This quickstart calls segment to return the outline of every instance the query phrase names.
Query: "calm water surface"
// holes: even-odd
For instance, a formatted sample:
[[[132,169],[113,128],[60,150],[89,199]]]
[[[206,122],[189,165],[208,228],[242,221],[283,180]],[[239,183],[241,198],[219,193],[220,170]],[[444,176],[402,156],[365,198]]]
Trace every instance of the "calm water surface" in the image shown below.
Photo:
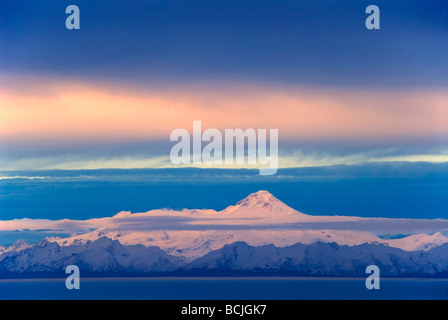
[[[226,300],[263,299],[386,299],[448,299],[448,279],[381,279],[381,290],[367,290],[365,286],[365,279],[321,279],[299,278],[136,278],[95,279],[81,279],[81,290],[66,290],[65,285],[65,279],[0,280],[0,299],[145,299],[158,300],[171,299],[175,300],[186,299],[203,299],[207,300],[220,299]]]

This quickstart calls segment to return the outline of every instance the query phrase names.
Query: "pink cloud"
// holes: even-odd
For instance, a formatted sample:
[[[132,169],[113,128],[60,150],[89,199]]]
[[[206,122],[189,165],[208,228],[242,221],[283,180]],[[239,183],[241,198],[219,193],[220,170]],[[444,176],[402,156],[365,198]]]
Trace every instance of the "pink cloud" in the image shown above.
[[[209,85],[148,90],[123,89],[98,84],[46,81],[33,85],[34,90],[14,90],[0,86],[0,141],[24,140],[81,141],[87,140],[108,141],[123,141],[139,139],[166,139],[174,128],[191,128],[193,120],[201,120],[204,128],[279,128],[281,139],[383,139],[409,137],[448,137],[448,93],[441,91],[392,91],[314,88],[284,88],[248,85],[236,87],[221,87]],[[45,87],[44,91],[35,90],[36,86]]]

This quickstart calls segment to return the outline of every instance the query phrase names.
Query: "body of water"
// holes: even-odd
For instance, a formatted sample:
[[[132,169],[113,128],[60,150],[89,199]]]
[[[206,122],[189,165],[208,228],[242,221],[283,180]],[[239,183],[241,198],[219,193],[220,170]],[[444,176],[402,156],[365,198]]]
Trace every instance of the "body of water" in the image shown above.
[[[365,286],[365,279],[339,279],[291,278],[135,278],[81,279],[81,288],[77,290],[68,290],[65,286],[65,279],[0,280],[0,299],[36,299],[40,300],[53,299],[138,299],[161,300],[263,300],[346,299],[432,299],[443,300],[448,299],[448,279],[382,279],[380,290],[368,290]]]

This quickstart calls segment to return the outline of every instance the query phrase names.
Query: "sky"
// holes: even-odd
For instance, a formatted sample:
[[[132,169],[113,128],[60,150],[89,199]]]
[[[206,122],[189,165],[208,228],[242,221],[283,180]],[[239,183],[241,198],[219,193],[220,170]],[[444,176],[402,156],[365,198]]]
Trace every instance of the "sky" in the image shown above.
[[[204,128],[274,128],[279,129],[280,168],[388,161],[421,161],[437,163],[448,161],[448,19],[448,4],[440,1],[343,1],[258,1],[238,0],[216,1],[74,1],[54,1],[4,0],[0,5],[0,163],[2,170],[131,168],[169,168],[170,132],[177,128],[191,129],[193,120],[201,120]],[[380,8],[381,30],[365,29],[365,7],[374,3]],[[70,4],[78,5],[81,15],[81,30],[67,30],[65,8]]]
[[[370,2],[351,0],[342,2],[333,0],[299,1],[241,0],[209,1],[182,0],[148,1],[93,1],[79,0],[69,3],[79,6],[81,13],[81,29],[72,31],[65,30],[65,9],[69,2],[63,1],[4,0],[1,5],[1,67],[4,74],[30,74],[82,80],[91,79],[114,80],[122,84],[127,81],[155,85],[162,83],[169,85],[222,80],[226,82],[240,81],[289,84],[392,88],[403,87],[446,88],[447,56],[447,4],[438,0],[420,1],[412,0],[376,1]],[[366,17],[365,8],[370,4],[377,4],[381,11],[381,30],[368,31],[364,26]]]
[[[82,220],[112,216],[121,211],[144,212],[154,209],[168,208],[179,210],[184,208],[195,209],[212,209],[220,211],[259,190],[266,190],[291,207],[306,214],[315,215],[338,215],[372,217],[428,219],[448,219],[448,164],[389,162],[357,165],[341,165],[321,167],[308,167],[281,169],[274,176],[259,176],[258,170],[242,169],[210,169],[188,168],[144,169],[61,170],[0,172],[0,196],[1,220],[24,219],[63,219]]]
[[[88,219],[112,216],[121,211],[142,212],[162,208],[208,208],[220,210],[259,190],[268,190],[294,208],[307,214],[397,218],[448,219],[447,197],[448,133],[448,2],[438,0],[274,0],[72,0],[1,0],[0,10],[0,220],[22,219]],[[279,129],[279,171],[274,177],[261,177],[247,165],[194,165],[199,168],[175,165],[170,160],[170,133],[177,128],[192,130],[193,121],[201,120],[203,129]],[[380,8],[381,29],[366,30],[366,7],[373,4]],[[78,5],[81,17],[80,30],[66,30],[67,5]],[[0,230],[0,239],[13,239],[28,232],[28,238],[39,239],[41,230]],[[47,225],[48,220],[42,220],[35,229]]]

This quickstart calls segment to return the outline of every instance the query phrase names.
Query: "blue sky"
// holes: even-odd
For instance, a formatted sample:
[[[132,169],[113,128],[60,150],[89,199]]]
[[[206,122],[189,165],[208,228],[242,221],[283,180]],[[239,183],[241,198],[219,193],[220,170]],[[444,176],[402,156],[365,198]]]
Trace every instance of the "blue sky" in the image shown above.
[[[439,0],[347,1],[324,0],[306,1],[270,1],[262,0],[191,1],[179,0],[153,1],[56,1],[4,0],[0,5],[0,69],[2,74],[34,74],[86,79],[116,79],[122,83],[130,82],[138,85],[163,82],[172,83],[185,81],[240,80],[284,84],[386,87],[447,87],[447,69],[448,3]],[[81,30],[70,32],[65,29],[65,8],[70,4],[78,5],[81,11]],[[368,31],[364,26],[365,8],[371,4],[378,5],[381,11],[381,30]]]
[[[203,169],[142,169],[122,170],[38,171],[2,172],[0,183],[0,206],[2,210],[2,221],[16,218],[83,219],[112,216],[121,211],[144,212],[153,209],[165,208],[180,209],[184,208],[197,209],[207,208],[221,210],[236,203],[251,193],[261,190],[268,190],[279,199],[295,209],[307,214],[320,215],[341,215],[370,217],[448,219],[448,164],[408,163],[394,163],[390,164],[371,164],[367,165],[282,169],[274,176],[259,176],[257,170]]]

